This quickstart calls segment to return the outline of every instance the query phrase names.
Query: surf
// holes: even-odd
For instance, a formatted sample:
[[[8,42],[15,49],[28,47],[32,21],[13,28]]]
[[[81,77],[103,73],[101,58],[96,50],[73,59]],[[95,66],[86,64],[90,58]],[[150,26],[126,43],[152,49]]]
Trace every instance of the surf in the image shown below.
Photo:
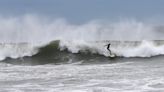
[[[137,57],[149,57],[156,56],[164,54],[163,37],[163,26],[159,23],[153,23],[131,19],[115,21],[95,21],[95,20],[80,24],[76,24],[70,23],[66,20],[61,18],[53,18],[51,19],[47,17],[42,17],[35,15],[27,14],[23,16],[9,17],[4,17],[0,16],[0,55],[0,61],[4,60],[7,58],[15,59],[20,58],[28,57],[33,59],[33,57],[40,57],[53,55],[51,56],[56,58],[55,54],[62,53],[59,55],[63,56],[64,53],[76,54],[85,55],[83,54],[105,56],[103,57],[109,58],[110,54],[104,45],[110,43],[111,45],[110,49],[115,56],[120,57],[126,58]]]
[[[164,54],[164,41],[160,40],[148,41],[144,40],[142,41],[105,41],[87,42],[81,41],[83,42],[78,42],[78,44],[75,42],[71,42],[67,41],[65,42],[61,42],[61,48],[63,48],[67,47],[68,50],[73,53],[83,52],[88,51],[92,53],[96,53],[108,57],[110,56],[109,51],[103,46],[109,43],[111,44],[111,48],[110,49],[112,53],[116,54],[116,56],[121,57],[149,57],[153,56],[162,55]]]
[[[56,40],[45,44],[35,45],[37,44],[27,43],[19,43],[15,44],[7,43],[0,44],[0,49],[1,47],[0,54],[0,58],[1,60],[5,60],[7,58],[14,58],[12,59],[27,57],[33,58],[34,57],[54,57],[59,57],[59,53],[61,57],[63,57],[65,53],[66,57],[68,54],[88,55],[92,55],[90,54],[96,55],[103,56],[107,58],[111,57],[109,51],[103,46],[109,43],[111,44],[110,50],[112,51],[113,55],[114,54],[118,57],[130,58],[133,57],[149,57],[161,55],[164,55],[164,42],[163,40],[145,41],[106,41],[108,40],[102,41],[74,41],[60,40]]]

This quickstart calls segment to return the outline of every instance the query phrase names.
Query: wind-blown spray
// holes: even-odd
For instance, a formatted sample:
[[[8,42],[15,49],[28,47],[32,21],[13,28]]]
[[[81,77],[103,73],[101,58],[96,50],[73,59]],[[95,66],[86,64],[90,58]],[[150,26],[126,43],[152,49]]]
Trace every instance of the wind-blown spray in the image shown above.
[[[48,44],[53,41],[58,40],[60,40],[60,49],[63,50],[66,48],[71,52],[74,53],[78,53],[79,51],[83,51],[88,50],[93,53],[97,53],[105,56],[109,56],[109,55],[104,45],[108,43],[110,41],[112,45],[111,49],[113,53],[117,54],[117,56],[130,57],[148,57],[156,55],[164,54],[164,48],[163,44],[160,44],[160,46],[157,46],[151,43],[152,41],[164,39],[163,35],[161,37],[163,27],[160,25],[132,20],[123,20],[115,22],[105,22],[93,21],[79,25],[75,24],[71,24],[67,22],[63,19],[57,19],[51,20],[47,18],[41,18],[37,16],[27,15],[19,17],[10,17],[8,18],[0,17],[0,48],[1,46],[0,54],[1,60],[5,59],[6,57],[19,58],[17,57],[31,56],[39,52],[39,48]],[[20,43],[26,43],[26,45],[23,45],[25,47],[21,47],[23,46],[17,44],[22,44]],[[136,40],[137,41],[139,41],[137,43],[141,43],[136,45]],[[149,41],[142,41],[144,40],[151,40]],[[127,44],[126,41],[130,41]],[[134,46],[130,45],[132,44],[136,46]],[[156,45],[156,41],[155,42]]]

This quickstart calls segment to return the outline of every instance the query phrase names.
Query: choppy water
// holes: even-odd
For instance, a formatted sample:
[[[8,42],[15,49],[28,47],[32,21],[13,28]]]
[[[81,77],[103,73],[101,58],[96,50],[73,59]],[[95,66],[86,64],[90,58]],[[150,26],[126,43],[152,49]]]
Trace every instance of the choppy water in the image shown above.
[[[145,58],[122,58],[112,59],[104,58],[104,61],[99,61],[102,59],[89,59],[87,60],[91,62],[83,61],[78,61],[73,63],[67,62],[67,64],[65,63],[61,63],[57,65],[54,63],[44,64],[44,65],[32,63],[29,62],[28,64],[23,62],[18,64],[4,63],[6,62],[0,63],[0,88],[1,92],[57,92],[163,92],[164,90],[164,69],[163,64],[164,66],[163,56],[157,56],[159,57]]]

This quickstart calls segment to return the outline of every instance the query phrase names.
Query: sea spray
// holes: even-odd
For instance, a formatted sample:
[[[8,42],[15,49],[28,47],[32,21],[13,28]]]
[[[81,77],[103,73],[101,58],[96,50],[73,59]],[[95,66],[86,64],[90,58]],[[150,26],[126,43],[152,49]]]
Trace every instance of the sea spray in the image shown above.
[[[164,38],[162,35],[161,37],[163,27],[162,25],[145,22],[129,19],[130,20],[111,21],[107,22],[99,21],[90,21],[90,22],[78,25],[79,24],[72,24],[63,19],[54,19],[44,18],[32,15],[24,15],[26,16],[16,17],[12,17],[6,18],[0,17],[0,42],[48,42],[59,39],[58,40],[62,39],[67,40],[82,40],[87,41],[108,40],[116,40],[121,41],[119,40],[127,41],[131,40],[134,41],[139,40],[137,41],[146,40],[163,40]]]
[[[91,21],[87,23],[81,24],[71,24],[63,19],[54,19],[44,18],[32,15],[27,15],[19,17],[7,17],[9,18],[0,17],[0,37],[1,49],[0,53],[1,61],[7,57],[13,58],[17,58],[27,56],[32,56],[38,53],[40,48],[49,45],[53,41],[60,40],[59,47],[58,49],[63,50],[67,49],[69,52],[74,53],[85,52],[89,51],[90,53],[103,55],[105,56],[109,56],[109,53],[104,45],[111,42],[111,49],[113,54],[114,52],[117,56],[128,57],[147,57],[164,54],[164,50],[163,41],[154,41],[158,40],[164,39],[164,37],[160,35],[164,32],[160,30],[164,29],[162,25],[139,21],[130,19],[128,20],[122,20],[113,22],[109,21],[110,22],[96,21]],[[23,43],[26,43],[26,45],[18,45]],[[160,43],[160,45],[155,45],[156,43]]]
[[[25,56],[30,56],[35,55],[38,51],[38,49],[34,47],[38,47],[32,44],[24,43],[18,43],[20,44],[14,43],[3,43],[5,44],[0,44],[0,60],[3,60],[8,57],[13,58],[23,58]]]

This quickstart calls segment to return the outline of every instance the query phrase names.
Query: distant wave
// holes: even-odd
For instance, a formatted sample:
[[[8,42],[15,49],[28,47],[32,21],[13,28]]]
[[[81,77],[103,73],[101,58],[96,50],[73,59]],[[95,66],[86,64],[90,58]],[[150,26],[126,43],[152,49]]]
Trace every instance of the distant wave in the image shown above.
[[[45,44],[41,44],[23,43],[19,43],[15,44],[7,43],[0,44],[0,60],[3,60],[7,58],[7,57],[11,58],[15,58],[29,57],[33,58],[34,57],[57,57],[62,57],[65,55],[61,55],[65,53],[82,54],[94,54],[103,56],[107,57],[110,55],[108,51],[105,46],[107,43],[111,43],[111,48],[112,53],[116,54],[116,56],[121,57],[149,57],[153,56],[162,55],[164,54],[164,41],[162,40],[144,41],[102,41],[84,41],[80,40],[72,41],[60,40],[56,40]]]

